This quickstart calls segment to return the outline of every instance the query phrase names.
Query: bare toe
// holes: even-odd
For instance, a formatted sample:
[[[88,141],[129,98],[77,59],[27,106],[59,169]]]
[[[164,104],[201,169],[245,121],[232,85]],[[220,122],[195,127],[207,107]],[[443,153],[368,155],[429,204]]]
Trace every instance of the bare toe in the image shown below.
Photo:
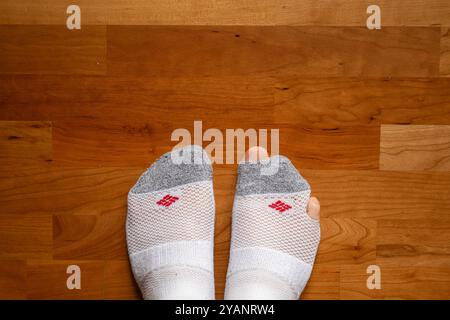
[[[256,146],[251,148],[246,152],[245,157],[245,161],[248,162],[256,162],[260,160],[264,160],[268,158],[268,153],[266,149],[262,147]]]
[[[320,204],[319,200],[315,197],[311,197],[308,204],[307,211],[308,215],[313,219],[318,220],[320,219]]]

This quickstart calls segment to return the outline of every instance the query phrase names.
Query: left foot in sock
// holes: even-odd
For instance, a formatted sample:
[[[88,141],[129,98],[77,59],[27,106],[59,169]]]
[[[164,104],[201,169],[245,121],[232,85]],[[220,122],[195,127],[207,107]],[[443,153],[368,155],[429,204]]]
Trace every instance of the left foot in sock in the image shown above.
[[[145,299],[214,299],[213,252],[214,223],[215,213],[212,180],[212,169],[205,152],[198,146],[189,146],[179,150],[187,159],[204,159],[201,163],[196,162],[177,164],[173,164],[170,152],[164,155],[153,164],[139,179],[128,195],[128,212],[126,225],[127,243],[131,265],[137,283]]]

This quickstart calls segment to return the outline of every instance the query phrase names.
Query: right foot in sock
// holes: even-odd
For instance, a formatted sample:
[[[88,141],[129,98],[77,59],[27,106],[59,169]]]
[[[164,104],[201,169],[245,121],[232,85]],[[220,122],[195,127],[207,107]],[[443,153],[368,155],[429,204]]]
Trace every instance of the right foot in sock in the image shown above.
[[[205,152],[198,146],[189,146],[179,150],[185,156],[192,159],[195,155],[207,161],[177,164],[173,163],[170,153],[165,154],[152,165],[139,179],[128,195],[128,212],[126,225],[127,243],[133,273],[145,299],[214,299],[213,253],[214,220],[215,214],[212,181],[212,169]]]
[[[286,157],[278,156],[265,160],[264,149],[259,149],[257,154],[247,156],[247,161],[239,165],[237,186],[233,210],[232,237],[225,293],[225,299],[298,299],[306,284],[309,279],[320,239],[320,225],[318,220],[320,207],[317,198],[310,198],[310,186]],[[273,175],[261,175],[261,167],[273,164],[273,161],[279,161],[279,170]]]

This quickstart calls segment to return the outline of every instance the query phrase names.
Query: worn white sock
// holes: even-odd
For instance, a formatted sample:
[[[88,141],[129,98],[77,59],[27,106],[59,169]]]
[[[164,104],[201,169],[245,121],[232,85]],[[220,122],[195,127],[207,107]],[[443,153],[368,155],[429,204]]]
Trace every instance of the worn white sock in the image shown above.
[[[307,205],[310,198],[310,186],[286,157],[276,156],[266,161],[251,163],[243,163],[239,165],[237,186],[233,210],[232,231],[232,237],[225,293],[225,299],[281,299],[285,300],[298,298],[310,277],[320,238],[320,228],[319,221],[309,217],[306,211]],[[261,175],[261,168],[273,168],[278,162],[278,171],[272,175]]]
[[[214,299],[213,250],[215,208],[212,183],[212,169],[206,154],[200,146],[189,146],[178,150],[179,154],[193,161],[189,163],[174,164],[170,153],[165,154],[152,165],[139,179],[128,195],[128,212],[126,224],[127,242],[130,260],[135,279],[145,299]]]

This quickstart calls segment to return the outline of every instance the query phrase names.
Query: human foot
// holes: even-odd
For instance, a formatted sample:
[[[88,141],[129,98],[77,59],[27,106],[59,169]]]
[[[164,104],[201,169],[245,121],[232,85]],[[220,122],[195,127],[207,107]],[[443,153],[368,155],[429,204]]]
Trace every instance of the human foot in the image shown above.
[[[205,152],[198,146],[189,146],[176,151],[192,160],[196,157],[204,158],[201,164],[173,164],[170,151],[158,159],[139,179],[128,195],[128,212],[126,226],[127,242],[131,265],[137,283],[145,299],[214,299],[213,254],[214,221],[215,215],[212,181],[212,169]]]
[[[303,290],[310,276],[320,238],[319,212],[320,206],[317,198],[310,198],[310,186],[286,157],[276,156],[268,159],[266,150],[262,149],[250,150],[246,157],[246,162],[240,164],[233,213],[232,239],[225,295],[225,299],[296,299]],[[262,167],[278,160],[279,169],[274,175],[266,176],[260,174]]]

